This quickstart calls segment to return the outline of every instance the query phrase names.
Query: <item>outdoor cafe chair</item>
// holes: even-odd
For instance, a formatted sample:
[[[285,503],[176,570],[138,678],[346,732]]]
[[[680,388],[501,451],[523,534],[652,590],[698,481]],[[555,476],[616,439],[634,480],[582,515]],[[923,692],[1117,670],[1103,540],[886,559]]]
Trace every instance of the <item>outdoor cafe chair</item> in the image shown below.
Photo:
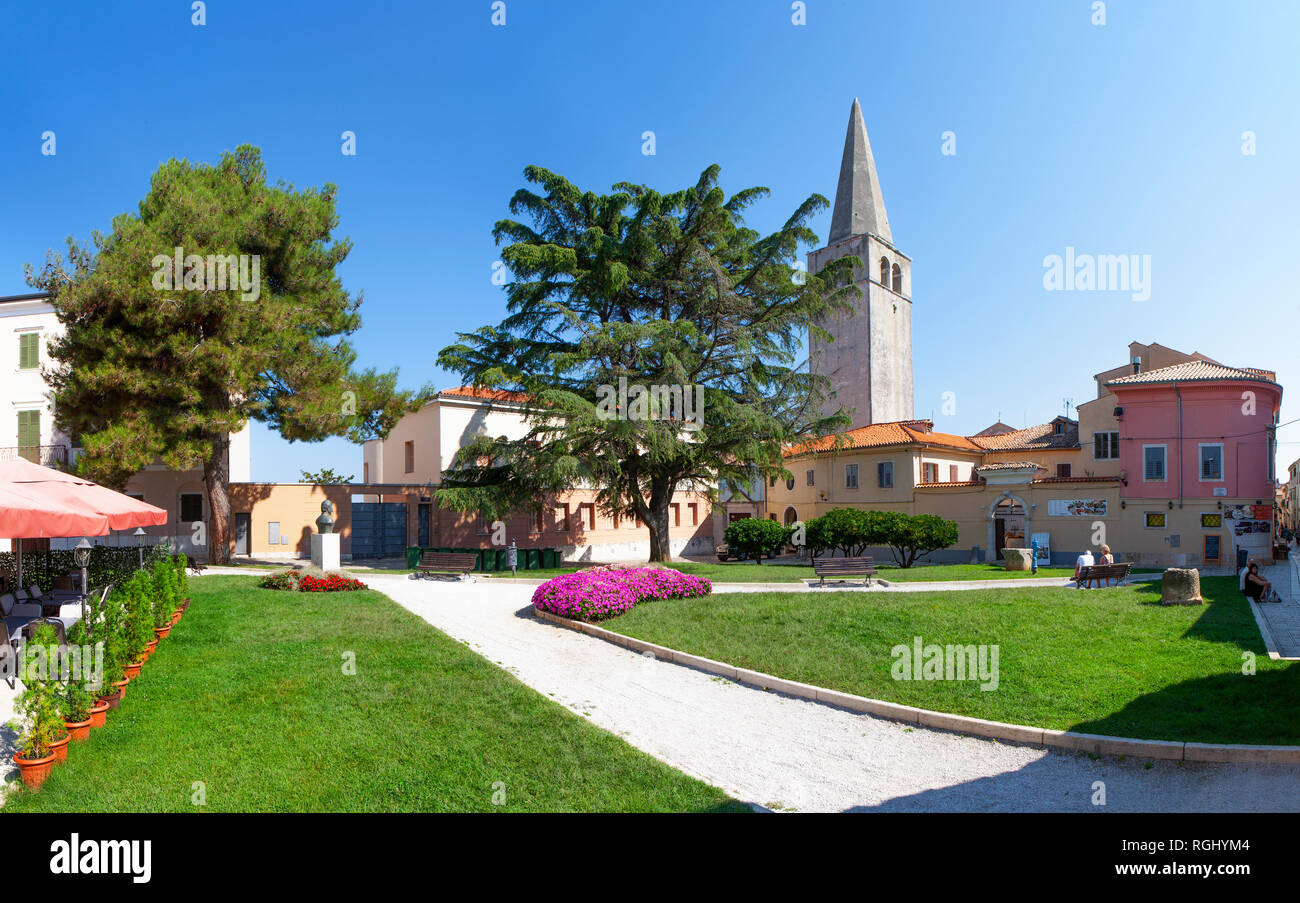
[[[37,630],[44,625],[49,625],[55,629],[58,645],[65,648],[68,644],[66,626],[62,620],[55,618],[45,618],[41,617],[30,621],[21,628],[21,635],[24,642],[30,642],[34,637]]]
[[[15,682],[18,658],[16,648],[16,640],[11,639],[8,629],[4,621],[0,619],[0,673],[11,689],[16,689]]]

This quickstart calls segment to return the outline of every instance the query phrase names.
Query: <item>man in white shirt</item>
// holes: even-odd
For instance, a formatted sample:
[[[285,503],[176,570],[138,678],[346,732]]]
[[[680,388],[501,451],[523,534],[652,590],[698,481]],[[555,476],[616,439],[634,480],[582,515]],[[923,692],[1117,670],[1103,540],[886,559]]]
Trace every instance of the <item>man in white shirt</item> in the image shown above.
[[[1076,586],[1082,568],[1094,566],[1095,562],[1091,549],[1086,549],[1076,560],[1076,565],[1075,574]]]

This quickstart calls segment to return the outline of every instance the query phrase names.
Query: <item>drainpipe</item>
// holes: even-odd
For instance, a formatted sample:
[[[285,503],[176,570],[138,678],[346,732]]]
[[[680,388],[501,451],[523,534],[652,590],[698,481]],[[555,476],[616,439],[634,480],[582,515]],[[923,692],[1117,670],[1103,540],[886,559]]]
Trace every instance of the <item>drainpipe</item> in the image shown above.
[[[1183,508],[1184,500],[1183,479],[1184,463],[1183,450],[1183,425],[1181,396],[1179,387],[1176,380],[1173,384],[1177,401],[1177,446],[1179,466],[1179,478],[1178,482],[1179,500],[1179,510]]]

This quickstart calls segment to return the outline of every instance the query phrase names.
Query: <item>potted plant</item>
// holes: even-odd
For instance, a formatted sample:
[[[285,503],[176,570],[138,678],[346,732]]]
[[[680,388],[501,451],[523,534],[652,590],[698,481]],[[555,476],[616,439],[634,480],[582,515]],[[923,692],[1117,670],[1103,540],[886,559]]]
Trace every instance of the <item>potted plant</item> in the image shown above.
[[[88,737],[91,724],[91,710],[95,702],[83,682],[75,679],[77,675],[71,675],[64,685],[59,698],[64,722],[72,741],[81,741]],[[78,620],[68,632],[69,644],[85,648],[89,648],[89,638],[84,620]]]
[[[155,564],[152,574],[153,618],[154,633],[158,639],[166,637],[171,629],[171,621],[174,610],[174,603],[171,584],[174,577],[174,567],[169,560],[160,560]]]
[[[102,620],[102,637],[97,637],[104,643],[103,668],[99,698],[113,709],[117,708],[122,698],[126,665],[128,661],[126,635],[127,628],[126,593],[122,587],[112,592],[105,602]]]
[[[188,607],[190,600],[188,596],[188,560],[184,554],[177,554],[175,558],[178,581],[178,589],[179,609],[183,614]]]
[[[70,736],[60,712],[54,682],[52,678],[49,657],[45,655],[25,654],[21,670],[24,689],[15,706],[22,717],[21,730],[14,761],[19,768],[23,785],[33,790],[39,788],[49,774],[55,762],[66,760],[66,749]],[[29,643],[46,649],[57,648],[57,637],[52,627],[43,624]]]
[[[126,647],[127,659],[124,668],[126,678],[133,679],[138,676],[143,663],[148,657],[150,650],[150,643],[154,641],[152,605],[150,601],[149,588],[150,582],[143,572],[138,572],[126,585],[126,605],[127,609],[126,634]]]

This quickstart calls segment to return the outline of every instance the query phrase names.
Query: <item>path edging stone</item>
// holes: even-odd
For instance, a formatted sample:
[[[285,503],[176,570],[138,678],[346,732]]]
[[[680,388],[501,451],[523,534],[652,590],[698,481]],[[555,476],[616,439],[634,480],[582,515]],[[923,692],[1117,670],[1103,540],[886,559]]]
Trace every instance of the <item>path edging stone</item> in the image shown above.
[[[1215,744],[1174,741],[1161,741],[1088,734],[1011,724],[928,710],[804,684],[686,653],[611,631],[591,623],[573,620],[533,607],[534,616],[563,628],[577,631],[655,658],[728,678],[747,685],[886,719],[981,737],[1099,755],[1126,756],[1138,758],[1209,763],[1300,764],[1300,746]]]

